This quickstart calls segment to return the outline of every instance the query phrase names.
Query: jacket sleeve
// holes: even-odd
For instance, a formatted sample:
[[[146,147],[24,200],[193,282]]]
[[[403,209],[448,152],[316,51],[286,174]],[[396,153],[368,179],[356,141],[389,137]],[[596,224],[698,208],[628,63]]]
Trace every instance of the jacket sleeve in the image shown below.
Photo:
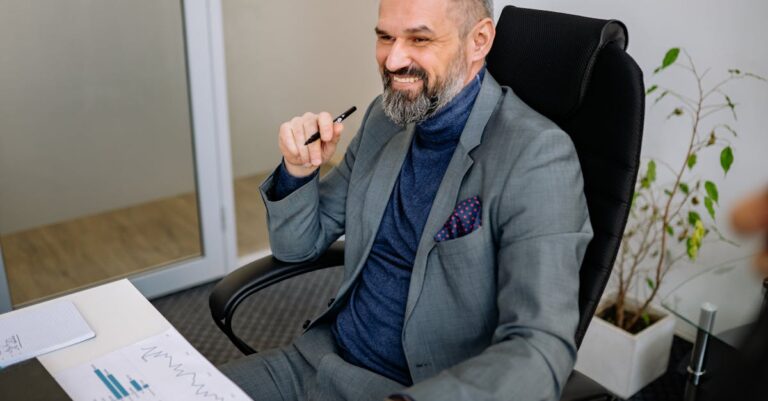
[[[489,346],[480,354],[443,371],[400,392],[416,401],[437,400],[451,401],[466,400],[558,400],[563,387],[574,365],[576,356],[575,333],[579,317],[578,297],[579,283],[579,269],[592,234],[583,187],[583,182],[578,158],[570,138],[561,130],[548,130],[537,135],[528,143],[506,179],[498,204],[497,291],[498,323]]]
[[[344,234],[345,224],[346,197],[353,167],[364,129],[371,107],[369,107],[358,132],[349,145],[341,162],[321,179],[318,173],[309,181],[280,200],[274,200],[272,192],[279,166],[260,186],[260,193],[266,208],[270,246],[274,257],[284,262],[295,263],[314,259],[318,257],[335,241]]]

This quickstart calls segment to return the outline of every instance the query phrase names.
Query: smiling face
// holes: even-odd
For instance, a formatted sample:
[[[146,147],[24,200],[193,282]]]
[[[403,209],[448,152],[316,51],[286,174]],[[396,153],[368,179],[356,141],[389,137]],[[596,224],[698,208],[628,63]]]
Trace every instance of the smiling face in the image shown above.
[[[377,35],[376,56],[384,87],[383,99],[384,111],[395,123],[402,125],[413,122],[420,122],[449,102],[482,67],[482,57],[478,68],[474,52],[468,54],[467,49],[472,43],[473,35],[462,32],[462,17],[456,16],[456,0],[381,0],[378,21],[375,31]]]

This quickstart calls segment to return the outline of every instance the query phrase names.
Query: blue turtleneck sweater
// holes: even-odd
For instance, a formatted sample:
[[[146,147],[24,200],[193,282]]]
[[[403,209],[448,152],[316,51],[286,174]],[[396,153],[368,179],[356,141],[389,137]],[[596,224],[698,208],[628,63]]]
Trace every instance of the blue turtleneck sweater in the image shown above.
[[[484,68],[457,96],[428,119],[416,126],[415,134],[390,197],[369,255],[361,274],[332,326],[332,331],[340,350],[340,355],[347,361],[407,385],[412,383],[402,344],[402,331],[412,268],[418,245],[436,193],[458,142],[480,88],[484,72]],[[282,166],[278,170],[273,196],[280,200],[311,179],[314,175],[301,179],[293,178]]]

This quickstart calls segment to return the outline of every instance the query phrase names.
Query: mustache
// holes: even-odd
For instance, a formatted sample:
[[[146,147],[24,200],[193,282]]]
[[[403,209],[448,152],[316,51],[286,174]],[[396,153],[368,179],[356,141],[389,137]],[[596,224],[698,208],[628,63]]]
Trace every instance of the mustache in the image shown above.
[[[410,66],[401,68],[395,71],[388,70],[385,66],[383,71],[383,75],[385,79],[386,84],[389,84],[392,80],[392,75],[407,75],[414,76],[420,79],[426,83],[428,78],[426,71],[418,67],[412,65]]]

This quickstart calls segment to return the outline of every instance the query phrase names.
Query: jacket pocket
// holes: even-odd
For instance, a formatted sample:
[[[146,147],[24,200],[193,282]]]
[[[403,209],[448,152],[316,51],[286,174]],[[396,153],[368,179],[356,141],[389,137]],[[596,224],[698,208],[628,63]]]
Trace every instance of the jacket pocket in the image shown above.
[[[449,268],[462,268],[467,265],[487,264],[492,257],[492,249],[487,242],[488,240],[488,228],[483,225],[478,229],[462,237],[454,239],[438,242],[436,246],[438,255],[442,264]]]

